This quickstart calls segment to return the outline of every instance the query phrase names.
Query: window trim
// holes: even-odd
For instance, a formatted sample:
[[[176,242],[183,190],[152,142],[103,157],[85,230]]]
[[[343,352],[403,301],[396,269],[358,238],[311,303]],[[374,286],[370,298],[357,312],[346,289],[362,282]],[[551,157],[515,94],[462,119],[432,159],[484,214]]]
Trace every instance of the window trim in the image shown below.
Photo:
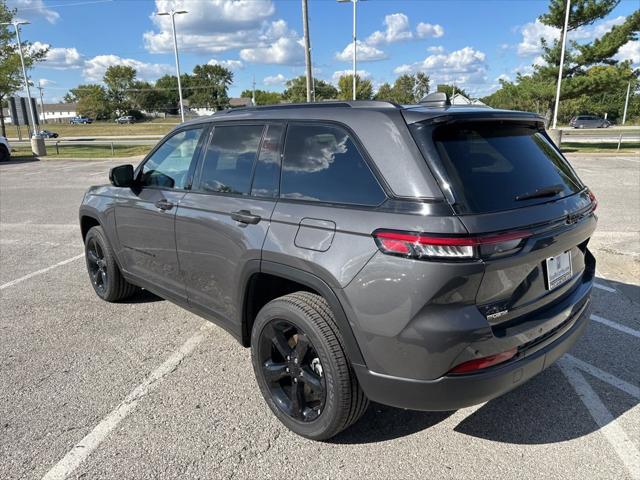
[[[248,196],[252,198],[277,201],[280,195],[280,187],[282,171],[282,166],[287,126],[286,122],[273,121],[266,121],[265,125],[254,165],[252,171],[250,186]],[[279,140],[278,153],[278,183],[277,188],[278,190],[276,195],[272,197],[262,197],[252,194],[255,180],[255,175],[266,136],[271,126],[278,126],[282,128]]]
[[[195,168],[199,162],[203,151],[202,148],[204,138],[209,135],[209,131],[212,125],[208,123],[195,124],[197,125],[182,126],[177,128],[171,132],[160,141],[156,145],[139,164],[134,171],[134,184],[141,189],[147,189],[183,192],[190,191],[192,186]],[[140,183],[140,177],[144,166],[159,149],[174,136],[189,130],[196,130],[203,129],[202,133],[199,138],[187,172],[187,181],[184,188],[173,188],[151,185],[147,186]]]
[[[295,120],[286,122],[286,128],[281,147],[280,176],[279,192],[277,199],[280,202],[287,202],[299,204],[303,204],[344,208],[355,208],[369,210],[377,209],[393,196],[390,194],[389,189],[385,182],[381,181],[381,176],[370,156],[360,140],[353,130],[346,125],[340,122],[327,120]],[[290,126],[326,126],[343,129],[349,136],[355,145],[357,150],[361,157],[381,191],[384,197],[380,203],[372,205],[332,201],[324,201],[305,199],[286,198],[282,196],[282,178],[284,170],[284,161],[286,154],[286,142]]]

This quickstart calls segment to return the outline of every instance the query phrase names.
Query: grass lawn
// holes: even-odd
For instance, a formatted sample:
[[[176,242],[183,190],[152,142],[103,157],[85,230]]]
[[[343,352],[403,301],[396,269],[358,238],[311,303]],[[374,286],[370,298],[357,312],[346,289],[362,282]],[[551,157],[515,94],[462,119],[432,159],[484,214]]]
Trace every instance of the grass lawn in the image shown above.
[[[59,146],[59,156],[56,152],[55,148],[47,148],[47,156],[42,158],[50,159],[61,158],[107,158],[112,156],[111,146],[97,146],[72,145],[68,146]],[[150,151],[153,145],[136,145],[132,146],[122,145],[114,145],[113,158],[144,155]],[[30,148],[24,147],[13,148],[12,155],[12,159],[23,158],[29,158],[33,156]]]
[[[618,152],[617,146],[618,146],[617,142],[613,143],[582,143],[562,142],[561,146],[561,150],[566,153],[576,152],[593,153],[614,153]],[[625,143],[623,142],[620,146],[619,153],[640,153],[640,142],[629,142]]]
[[[104,136],[127,135],[163,135],[167,133],[179,123],[176,119],[156,119],[155,120],[131,124],[126,124],[120,125],[113,122],[96,122],[89,124],[72,125],[67,123],[49,123],[45,125],[41,125],[41,129],[45,129],[59,134],[60,138],[82,136]],[[17,138],[18,136],[16,127],[12,125],[6,125],[6,130],[8,138]],[[23,139],[26,139],[28,134],[26,127],[21,127]]]

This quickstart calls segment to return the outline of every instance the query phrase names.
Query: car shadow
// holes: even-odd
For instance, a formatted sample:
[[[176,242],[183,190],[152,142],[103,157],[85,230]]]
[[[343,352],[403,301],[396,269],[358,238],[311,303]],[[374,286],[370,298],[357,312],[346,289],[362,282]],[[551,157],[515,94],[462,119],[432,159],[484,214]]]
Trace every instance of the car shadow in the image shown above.
[[[22,164],[29,163],[38,162],[41,160],[37,157],[33,156],[22,155],[18,156],[12,155],[9,160],[1,162],[0,161],[0,165],[7,165]]]
[[[375,403],[371,403],[369,407],[361,419],[353,426],[332,438],[329,442],[340,444],[361,444],[381,442],[409,435],[430,428],[448,418],[455,411],[443,412],[423,412],[399,409]]]
[[[614,288],[617,292],[621,293],[636,303],[640,303],[640,286],[632,284],[620,282],[613,280],[608,280],[608,279],[603,282],[600,280],[604,285]]]
[[[160,297],[145,289],[140,289],[135,294],[128,298],[120,301],[119,303],[128,304],[134,304],[151,303],[155,302],[164,301],[164,299]]]

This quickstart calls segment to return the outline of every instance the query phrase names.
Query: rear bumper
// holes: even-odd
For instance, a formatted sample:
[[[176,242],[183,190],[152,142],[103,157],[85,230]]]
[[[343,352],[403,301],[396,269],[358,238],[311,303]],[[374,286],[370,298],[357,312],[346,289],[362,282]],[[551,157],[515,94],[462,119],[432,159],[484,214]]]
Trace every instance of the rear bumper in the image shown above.
[[[519,386],[548,367],[572,347],[582,334],[587,324],[590,302],[588,298],[580,309],[564,325],[562,334],[546,345],[522,352],[516,359],[478,373],[459,375],[446,375],[434,380],[417,380],[397,377],[375,373],[360,365],[353,365],[361,386],[370,400],[383,404],[405,409],[433,411],[445,411],[458,409],[485,402],[501,395]]]

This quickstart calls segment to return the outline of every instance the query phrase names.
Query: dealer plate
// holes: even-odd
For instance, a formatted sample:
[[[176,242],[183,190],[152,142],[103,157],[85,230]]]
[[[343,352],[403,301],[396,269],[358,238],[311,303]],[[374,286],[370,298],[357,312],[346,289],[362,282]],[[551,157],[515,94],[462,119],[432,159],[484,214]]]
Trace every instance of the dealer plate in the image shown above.
[[[556,256],[547,258],[546,261],[547,283],[547,289],[552,290],[563,284],[572,277],[571,251],[567,251]]]

